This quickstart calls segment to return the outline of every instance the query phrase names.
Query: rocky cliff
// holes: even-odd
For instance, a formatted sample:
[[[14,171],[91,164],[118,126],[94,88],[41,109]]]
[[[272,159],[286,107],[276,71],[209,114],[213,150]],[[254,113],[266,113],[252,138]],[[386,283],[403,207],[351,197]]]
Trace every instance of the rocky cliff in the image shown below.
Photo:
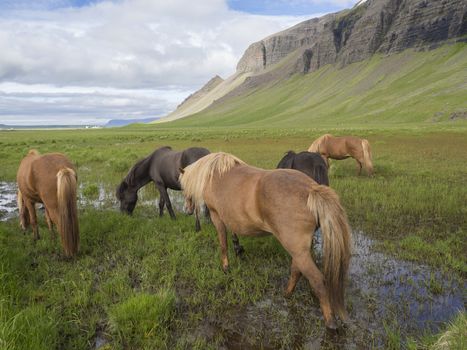
[[[250,45],[238,63],[236,73],[221,83],[214,77],[216,87],[209,89],[204,88],[191,96],[163,121],[177,119],[203,110],[212,105],[221,104],[226,100],[286,79],[294,74],[306,74],[329,64],[342,68],[350,64],[368,59],[375,54],[391,55],[410,48],[427,49],[435,48],[450,41],[467,41],[467,0],[361,0],[351,9],[308,20]]]
[[[237,64],[237,72],[259,72],[279,62],[296,50],[296,64],[288,67],[293,67],[291,73],[304,73],[315,70],[326,64],[338,64],[342,66],[368,58],[376,53],[389,54],[415,47],[419,48],[432,47],[451,39],[457,39],[467,35],[467,0],[367,0],[358,4],[352,9],[303,22],[289,29],[273,35],[251,45]]]

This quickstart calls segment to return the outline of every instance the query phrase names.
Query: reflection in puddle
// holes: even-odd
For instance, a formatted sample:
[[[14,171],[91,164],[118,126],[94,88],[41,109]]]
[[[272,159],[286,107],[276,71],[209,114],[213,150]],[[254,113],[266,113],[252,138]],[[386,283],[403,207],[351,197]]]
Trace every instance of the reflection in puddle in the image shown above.
[[[16,183],[8,182],[0,182],[0,221],[5,221],[13,217],[18,215],[17,203],[16,202]]]
[[[92,207],[96,209],[119,209],[119,204],[115,196],[115,188],[110,187],[103,184],[95,185],[90,185],[94,187],[91,193],[87,193],[88,185],[80,183],[78,191],[78,204],[80,208]],[[0,182],[0,221],[5,221],[18,215],[16,196],[17,187],[15,182]],[[138,191],[139,200],[136,206],[151,206],[158,209],[159,194],[152,186],[147,186]],[[183,212],[184,202],[184,198],[181,191],[167,190],[172,204],[174,211]]]
[[[293,339],[294,347],[307,349],[350,348],[379,348],[387,346],[388,332],[397,331],[403,343],[408,337],[419,337],[428,331],[438,332],[460,311],[465,311],[464,291],[467,283],[438,270],[419,264],[395,259],[374,250],[374,242],[360,232],[353,232],[354,250],[351,262],[348,286],[346,292],[346,300],[351,319],[350,323],[336,334],[331,334],[318,325],[322,318],[317,300],[310,302],[311,292],[307,282],[302,278],[292,299],[283,298],[281,291],[286,286],[286,278],[282,281],[270,281],[277,284],[278,289],[255,304],[233,310],[231,315],[218,330],[226,339],[228,349],[280,348],[285,336]],[[317,258],[320,268],[321,238],[319,232],[315,238],[314,254]],[[260,336],[267,333],[267,337]]]

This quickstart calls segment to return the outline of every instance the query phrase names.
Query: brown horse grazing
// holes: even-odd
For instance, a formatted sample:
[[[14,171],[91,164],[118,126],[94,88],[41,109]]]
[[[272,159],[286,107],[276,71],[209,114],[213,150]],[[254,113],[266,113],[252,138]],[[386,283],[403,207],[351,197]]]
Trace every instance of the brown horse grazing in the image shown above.
[[[17,203],[19,208],[20,224],[24,231],[31,223],[34,239],[40,239],[35,208],[35,203],[43,203],[45,208],[45,215],[49,229],[54,239],[53,224],[56,225],[61,237],[61,241],[66,257],[74,256],[77,252],[79,245],[79,233],[77,209],[77,177],[73,164],[63,155],[59,153],[53,153],[41,155],[35,150],[31,150],[21,162],[17,173],[18,193]]]
[[[351,157],[357,161],[357,165],[358,175],[361,175],[362,165],[364,166],[369,176],[373,174],[372,158],[370,146],[368,141],[357,137],[349,136],[335,137],[330,134],[325,134],[314,141],[308,149],[309,152],[316,152],[321,154],[329,167],[329,163],[328,158],[339,160],[345,159]]]
[[[265,170],[249,166],[241,160],[232,155],[220,152],[208,155],[186,167],[180,177],[181,184],[187,201],[186,206],[190,207],[192,203],[204,203],[209,209],[212,221],[218,233],[224,271],[228,270],[227,243],[226,232],[227,228],[239,235],[254,236],[273,234],[292,257],[291,273],[285,293],[289,295],[293,292],[302,273],[308,280],[312,289],[319,300],[326,326],[333,329],[337,327],[334,318],[336,314],[345,322],[348,317],[344,303],[344,285],[347,274],[351,252],[351,235],[345,212],[340,203],[337,195],[331,188],[320,185],[301,172],[289,169]],[[313,261],[310,253],[313,233],[319,225],[323,233],[323,255],[324,277]]]

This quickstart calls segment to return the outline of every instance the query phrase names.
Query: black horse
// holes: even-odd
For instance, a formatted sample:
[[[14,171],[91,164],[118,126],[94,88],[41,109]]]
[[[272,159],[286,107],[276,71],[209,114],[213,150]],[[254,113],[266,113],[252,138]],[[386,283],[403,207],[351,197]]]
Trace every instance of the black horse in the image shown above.
[[[297,154],[293,151],[288,151],[284,157],[280,161],[277,166],[277,168],[282,168],[295,169],[300,171],[304,173],[314,180],[319,184],[329,186],[328,172],[326,163],[319,153],[310,152],[304,151]]]
[[[328,172],[326,163],[319,153],[310,152],[304,151],[297,154],[293,151],[288,151],[285,156],[281,159],[276,168],[295,169],[304,173],[321,185],[329,186]],[[244,249],[240,244],[237,235],[233,232],[232,238],[234,249],[237,256],[242,255]]]
[[[159,208],[159,215],[162,216],[165,205],[172,219],[176,218],[167,192],[167,188],[175,190],[182,190],[179,182],[180,170],[206,155],[210,153],[206,148],[194,147],[178,152],[167,146],[157,149],[147,157],[139,161],[132,167],[127,175],[117,188],[116,192],[116,196],[120,203],[120,210],[128,214],[132,214],[138,199],[137,191],[152,180],[160,193]],[[196,230],[199,231],[200,227],[199,218],[197,214],[196,219]]]

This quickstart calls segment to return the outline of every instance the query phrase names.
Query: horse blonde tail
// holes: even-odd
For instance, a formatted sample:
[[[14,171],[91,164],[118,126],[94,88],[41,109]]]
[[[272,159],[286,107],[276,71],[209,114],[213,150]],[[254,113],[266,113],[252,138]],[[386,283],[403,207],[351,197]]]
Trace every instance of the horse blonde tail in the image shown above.
[[[373,174],[373,169],[372,158],[371,149],[369,143],[366,139],[362,139],[362,146],[364,158],[365,168],[369,176]]]
[[[79,246],[79,230],[77,210],[77,183],[75,171],[67,167],[61,169],[57,174],[57,188],[58,210],[58,223],[57,227],[60,234],[63,248],[66,256],[73,256],[77,253]]]
[[[307,205],[309,209],[315,217],[316,222],[320,225],[323,237],[323,255],[324,275],[329,295],[331,305],[334,311],[342,320],[346,320],[348,317],[345,307],[344,297],[345,287],[345,282],[348,271],[351,253],[351,233],[346,214],[342,206],[336,193],[331,188],[324,186],[318,185],[312,187],[308,196]]]

